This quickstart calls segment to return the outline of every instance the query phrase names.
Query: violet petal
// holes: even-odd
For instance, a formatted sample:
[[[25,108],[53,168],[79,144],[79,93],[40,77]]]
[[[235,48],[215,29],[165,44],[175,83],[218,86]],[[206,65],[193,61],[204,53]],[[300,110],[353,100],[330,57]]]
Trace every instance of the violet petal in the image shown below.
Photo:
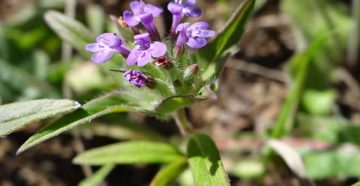
[[[151,4],[146,4],[144,7],[144,12],[149,13],[150,13],[155,17],[159,16],[163,11],[163,9]]]
[[[140,21],[132,12],[128,11],[124,11],[123,14],[124,19],[127,25],[132,27],[137,25]]]
[[[139,67],[144,66],[150,62],[151,58],[151,53],[147,50],[143,51],[142,51],[138,57],[137,62],[137,64]]]
[[[133,49],[130,53],[126,60],[126,64],[130,66],[131,66],[137,63],[137,60],[140,52],[136,49]]]
[[[92,57],[93,58],[91,58],[94,63],[103,63],[111,59],[113,52],[114,51],[108,50],[103,50],[103,51],[95,53]]]
[[[85,47],[86,50],[93,53],[98,52],[99,52],[100,48],[101,49],[98,43],[90,43],[92,44],[87,44]]]
[[[192,48],[200,48],[204,47],[207,43],[207,40],[204,38],[190,38],[187,43],[188,46]]]
[[[166,54],[167,48],[165,44],[160,42],[155,42],[151,44],[151,49],[152,49],[151,53],[152,57],[156,58],[159,57],[164,56]]]

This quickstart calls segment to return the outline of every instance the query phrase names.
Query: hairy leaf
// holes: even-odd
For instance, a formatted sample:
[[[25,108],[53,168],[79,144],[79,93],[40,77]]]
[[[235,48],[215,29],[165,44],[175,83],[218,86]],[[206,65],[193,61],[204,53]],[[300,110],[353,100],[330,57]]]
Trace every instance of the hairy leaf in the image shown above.
[[[64,99],[60,100],[42,99],[43,100],[38,100],[22,102],[9,104],[0,106],[0,136],[8,135],[8,134],[35,121],[51,117],[74,110],[80,107],[80,104],[74,101],[70,100],[66,100]]]
[[[214,143],[211,138],[206,135],[202,134],[195,134],[189,141],[187,146],[188,160],[193,174],[194,180],[195,185],[200,186],[228,186],[230,185],[228,176],[227,175],[222,164],[219,153]]]
[[[155,111],[156,112],[163,115],[164,114],[168,114],[180,109],[190,106],[194,103],[198,102],[203,101],[207,98],[203,97],[198,97],[191,95],[187,96],[176,96],[166,99],[159,104]]]
[[[46,140],[75,127],[82,124],[87,123],[94,119],[109,113],[121,112],[125,112],[129,111],[129,108],[123,105],[126,102],[122,99],[120,95],[116,93],[113,93],[93,100],[84,105],[79,109],[62,117],[54,122],[46,126],[39,131],[28,139],[18,150],[18,154],[32,147],[37,144]]]
[[[78,164],[87,165],[94,165],[117,164],[132,164],[136,163],[140,164],[147,163],[164,163],[171,162],[183,157],[174,147],[168,144],[159,142],[137,141],[131,141],[129,142],[124,142],[115,144],[93,149],[85,152],[79,155],[74,159],[74,163]]]

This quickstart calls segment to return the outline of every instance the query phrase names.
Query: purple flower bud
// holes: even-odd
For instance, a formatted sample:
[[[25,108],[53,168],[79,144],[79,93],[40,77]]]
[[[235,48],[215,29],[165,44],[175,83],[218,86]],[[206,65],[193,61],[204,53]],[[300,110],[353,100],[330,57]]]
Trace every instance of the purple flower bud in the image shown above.
[[[146,85],[149,80],[143,73],[139,71],[129,70],[127,71],[122,75],[133,85],[134,85],[139,88],[143,86],[144,85]]]
[[[125,11],[123,12],[123,16],[125,21],[128,26],[133,27],[137,25],[141,22],[148,31],[153,38],[157,39],[159,38],[158,33],[154,25],[153,21],[154,17],[156,17],[160,15],[163,11],[163,9],[158,7],[151,4],[146,4],[142,1],[134,1],[130,3],[130,5],[132,12],[130,11]]]
[[[168,5],[168,9],[173,15],[172,20],[172,24],[171,31],[173,35],[175,35],[175,31],[177,26],[179,25],[181,21],[184,16],[193,17],[199,17],[201,14],[201,10],[195,5],[196,1],[197,0],[187,0],[186,2],[182,2],[182,0],[174,0],[174,2],[170,2]]]
[[[130,52],[126,47],[122,46],[122,41],[121,39],[117,37],[115,33],[103,33],[96,38],[96,43],[93,43],[86,45],[85,49],[90,52],[94,53],[91,59],[95,63],[103,63],[111,59],[113,52],[118,52],[122,54],[125,58],[130,54]]]
[[[185,44],[189,46],[191,48],[200,48],[204,47],[207,43],[206,37],[207,38],[215,36],[215,31],[211,30],[208,30],[208,23],[204,22],[198,22],[196,23],[195,23],[190,26],[190,23],[185,23],[179,24],[177,28],[176,27],[176,32],[178,35],[177,42],[176,40],[175,52],[183,51],[182,50],[182,49]]]
[[[131,52],[128,57],[126,61],[126,64],[130,66],[136,64],[139,66],[143,66],[149,63],[152,58],[158,58],[163,56],[166,54],[167,48],[165,44],[157,41],[153,42],[152,41],[148,32],[143,34],[139,34],[134,36],[134,39],[135,47]]]
[[[200,68],[201,67],[197,64],[192,64],[194,65],[190,65],[187,69],[186,67],[184,74],[184,79],[188,79],[193,77],[193,76],[199,72]]]

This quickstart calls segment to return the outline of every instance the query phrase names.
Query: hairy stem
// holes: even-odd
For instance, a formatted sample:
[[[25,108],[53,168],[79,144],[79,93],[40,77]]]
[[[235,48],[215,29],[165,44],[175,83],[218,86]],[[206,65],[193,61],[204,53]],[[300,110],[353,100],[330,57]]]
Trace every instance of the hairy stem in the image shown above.
[[[184,136],[186,136],[192,133],[193,131],[193,130],[192,126],[187,117],[184,109],[179,109],[181,110],[177,110],[173,115],[173,119],[174,118],[177,125],[179,129],[181,134]]]

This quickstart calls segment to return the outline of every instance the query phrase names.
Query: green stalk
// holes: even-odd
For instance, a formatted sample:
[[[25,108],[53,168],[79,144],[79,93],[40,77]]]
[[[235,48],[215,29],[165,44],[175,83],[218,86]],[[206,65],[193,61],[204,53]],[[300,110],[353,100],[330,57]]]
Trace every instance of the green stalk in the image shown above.
[[[179,128],[180,132],[183,136],[186,136],[194,132],[192,126],[187,117],[184,109],[179,109],[173,114],[173,118],[174,118],[178,128]]]

